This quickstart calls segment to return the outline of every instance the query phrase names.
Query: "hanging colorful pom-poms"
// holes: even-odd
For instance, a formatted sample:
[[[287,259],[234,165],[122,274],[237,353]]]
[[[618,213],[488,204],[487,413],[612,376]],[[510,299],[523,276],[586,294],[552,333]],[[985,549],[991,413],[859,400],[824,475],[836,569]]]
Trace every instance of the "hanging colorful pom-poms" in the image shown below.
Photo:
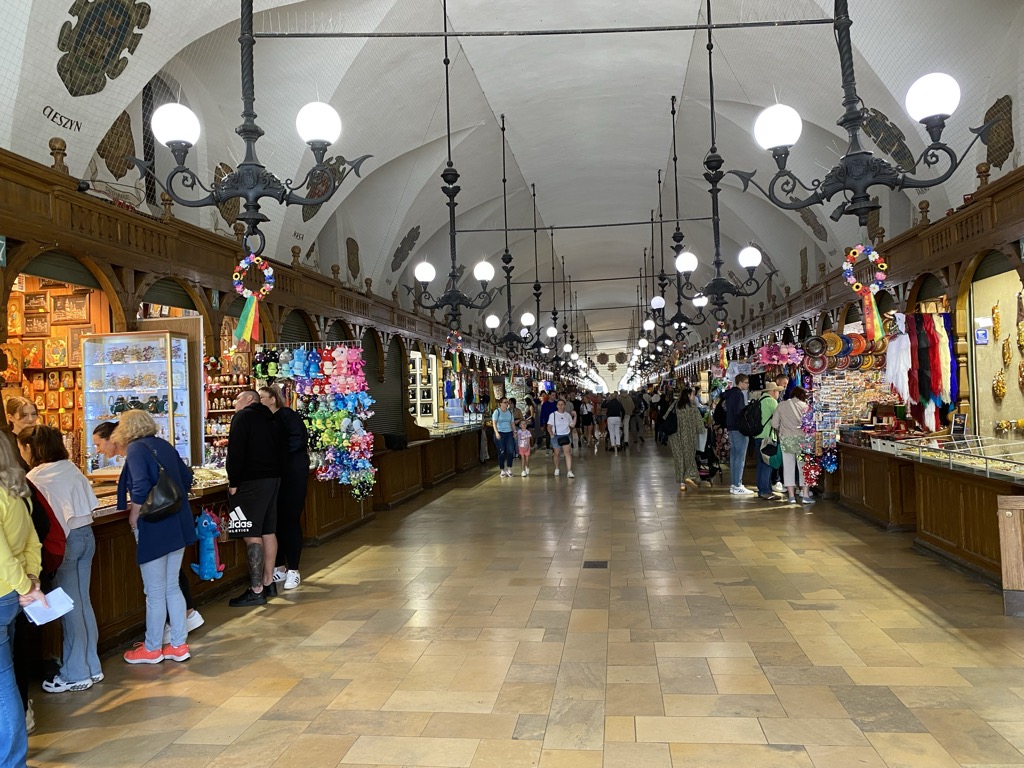
[[[724,321],[719,321],[715,331],[715,342],[718,346],[719,354],[719,363],[721,368],[725,369],[728,367],[727,350],[729,339],[727,326]]]
[[[250,253],[241,260],[234,271],[232,278],[235,291],[246,299],[234,335],[238,341],[248,340],[259,341],[259,302],[265,299],[273,289],[275,280],[273,269],[269,262],[261,257]],[[255,292],[246,287],[243,282],[249,270],[253,265],[263,273],[264,282],[262,286]]]
[[[843,268],[843,277],[853,291],[861,297],[863,305],[864,336],[873,341],[884,335],[881,319],[874,296],[880,290],[884,288],[888,267],[881,254],[874,250],[870,245],[859,244],[847,250]],[[862,255],[867,257],[873,268],[871,279],[863,283],[859,282],[854,274],[854,265]]]
[[[821,469],[830,474],[838,470],[838,455],[836,449],[830,449],[823,454],[820,461]]]
[[[446,339],[446,347],[448,352],[461,353],[463,350],[463,336],[459,330],[455,330],[448,333]]]
[[[802,464],[803,479],[806,486],[811,487],[816,485],[819,479],[822,469],[822,467],[817,458],[810,456],[804,456]]]

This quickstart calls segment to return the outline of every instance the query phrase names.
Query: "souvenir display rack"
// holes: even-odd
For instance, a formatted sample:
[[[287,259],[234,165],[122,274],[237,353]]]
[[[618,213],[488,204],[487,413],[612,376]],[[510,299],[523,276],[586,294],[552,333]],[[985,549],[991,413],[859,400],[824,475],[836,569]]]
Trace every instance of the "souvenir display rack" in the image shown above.
[[[437,421],[438,387],[435,382],[436,372],[436,357],[432,354],[428,356],[425,373],[422,357],[418,351],[410,352],[408,372],[407,390],[410,412],[420,426],[429,426]]]
[[[86,385],[84,401],[84,433],[91,435],[95,426],[104,421],[117,421],[120,415],[130,409],[145,410],[152,416],[158,427],[158,435],[170,441],[186,463],[191,465],[191,384],[188,373],[189,349],[188,338],[182,334],[156,331],[90,335],[83,338],[83,372]],[[121,459],[108,460],[90,448],[85,468],[88,474],[103,476],[119,475]]]

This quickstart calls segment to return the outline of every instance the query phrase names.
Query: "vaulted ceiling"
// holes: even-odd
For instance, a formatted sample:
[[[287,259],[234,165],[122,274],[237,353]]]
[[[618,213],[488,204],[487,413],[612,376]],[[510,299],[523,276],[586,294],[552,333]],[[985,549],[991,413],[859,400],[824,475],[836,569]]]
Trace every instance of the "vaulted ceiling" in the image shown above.
[[[701,257],[695,283],[711,277],[710,201],[701,166],[711,140],[705,30],[591,35],[459,37],[469,31],[644,27],[706,23],[706,0],[639,0],[635,2],[450,0],[453,158],[460,175],[458,230],[502,229],[500,113],[507,118],[509,219],[514,260],[514,318],[533,306],[534,254],[530,184],[536,184],[539,227],[646,221],[658,204],[657,171],[662,170],[665,218],[675,219],[669,100],[678,96],[680,216],[685,241]],[[259,39],[256,48],[256,109],[266,134],[259,143],[260,159],[281,178],[301,178],[312,161],[294,130],[294,114],[308,100],[327,100],[341,113],[345,131],[332,151],[350,160],[372,154],[315,216],[267,204],[268,255],[286,261],[294,244],[326,275],[336,263],[345,281],[388,295],[395,289],[406,306],[415,263],[426,257],[437,267],[440,285],[448,263],[447,211],[439,177],[446,155],[442,40],[435,37]],[[158,103],[179,98],[198,114],[204,131],[188,163],[211,180],[218,162],[234,166],[241,160],[237,1],[151,0],[147,15],[140,0],[66,0],[59,14],[50,0],[25,1],[7,13],[0,55],[0,145],[46,163],[50,136],[65,138],[72,174],[93,179],[99,192],[145,203],[136,175],[117,166],[117,152],[143,153],[143,90]],[[1024,7],[1016,0],[902,0],[899,4],[850,0],[858,84],[865,105],[888,116],[915,157],[925,146],[925,132],[903,112],[903,94],[917,76],[942,70],[958,78],[964,97],[944,136],[955,147],[964,147],[994,101],[1009,94],[1017,125],[1024,82]],[[751,127],[758,112],[778,99],[798,109],[805,127],[789,166],[804,179],[820,178],[845,148],[836,120],[842,110],[838,58],[830,25],[717,30],[714,53],[718,146],[728,169],[759,170],[759,178],[769,178],[775,165],[753,141]],[[843,248],[865,238],[854,221],[831,222],[831,206],[806,213],[783,212],[728,176],[721,197],[722,254],[728,271],[739,272],[735,254],[752,241],[779,272],[770,287],[777,297],[801,289],[801,248],[813,283],[819,266],[837,267]],[[572,276],[581,319],[598,352],[624,351],[652,228],[643,226],[556,230],[553,242],[558,274]],[[256,0],[258,32],[439,32],[443,24],[441,0]],[[883,192],[880,224],[890,237],[912,224],[919,200],[928,199],[934,218],[974,187],[973,166],[988,156],[980,145],[952,180],[925,195]],[[715,23],[830,18],[831,0],[712,0]],[[470,289],[472,264],[484,257],[497,268],[505,239],[500,231],[460,234],[457,251]],[[140,37],[108,46],[109,35],[84,35],[83,19],[98,8]],[[229,233],[231,229],[218,211],[176,209],[178,217]],[[730,317],[746,316],[771,300],[765,287],[757,296],[730,304]],[[551,280],[551,240],[543,230],[538,244],[541,280]],[[545,285],[542,309],[547,316],[553,296],[564,311],[560,286]],[[661,268],[661,250],[674,226],[668,223],[654,241],[655,268]],[[171,168],[170,152],[156,147],[158,170]],[[993,175],[1015,168],[1020,156],[1015,149]],[[463,324],[481,327],[483,317],[466,315]],[[611,386],[621,375],[602,371]]]

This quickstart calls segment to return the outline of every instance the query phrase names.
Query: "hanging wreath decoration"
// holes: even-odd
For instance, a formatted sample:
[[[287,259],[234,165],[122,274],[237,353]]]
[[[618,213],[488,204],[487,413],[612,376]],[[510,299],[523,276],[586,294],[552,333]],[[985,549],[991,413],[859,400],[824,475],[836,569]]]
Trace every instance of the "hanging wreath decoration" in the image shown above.
[[[728,330],[724,321],[719,321],[716,328],[714,338],[719,350],[719,363],[721,368],[725,369],[728,367],[727,350],[729,339]]]
[[[884,335],[881,318],[874,297],[876,293],[884,287],[889,267],[880,253],[874,250],[870,245],[858,244],[857,246],[847,249],[843,269],[843,277],[853,291],[862,299],[865,337],[873,342]],[[862,255],[866,256],[873,268],[870,282],[859,282],[854,273],[854,266]]]
[[[235,338],[240,341],[248,340],[259,341],[259,309],[258,302],[264,300],[274,288],[275,281],[273,268],[268,261],[249,252],[239,263],[233,273],[232,280],[236,292],[246,300],[238,321],[234,334]],[[262,286],[255,292],[246,287],[243,282],[249,270],[253,265],[263,273],[264,282]]]
[[[461,353],[463,350],[463,337],[460,331],[457,330],[448,332],[446,339],[446,347],[449,352]]]

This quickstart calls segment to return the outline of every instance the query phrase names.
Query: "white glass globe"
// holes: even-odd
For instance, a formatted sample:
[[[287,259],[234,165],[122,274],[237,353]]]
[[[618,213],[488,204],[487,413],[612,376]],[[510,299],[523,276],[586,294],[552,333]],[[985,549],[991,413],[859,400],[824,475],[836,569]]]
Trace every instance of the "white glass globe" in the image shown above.
[[[306,143],[321,142],[332,144],[338,140],[342,131],[342,123],[337,111],[327,103],[317,101],[308,103],[299,110],[296,117],[296,129],[301,139]]]
[[[545,332],[548,338],[552,338],[557,337],[558,333],[557,329],[553,326],[549,326]]]
[[[660,344],[656,347],[656,351],[659,353],[663,352],[663,348]]]
[[[474,268],[474,276],[478,281],[486,283],[493,279],[494,275],[494,267],[485,261],[480,261]]]
[[[702,294],[698,294],[693,298],[692,302],[695,307],[700,308],[707,306],[709,299]]]
[[[551,350],[547,347],[545,346],[541,348],[541,353],[547,355],[545,354],[549,354]]]
[[[563,345],[562,351],[568,353],[572,351],[572,345],[568,343],[567,343]]]
[[[168,103],[159,107],[153,114],[151,124],[154,136],[158,142],[166,146],[173,142],[185,142],[194,146],[200,135],[200,124],[197,117],[187,106],[177,103]]]
[[[500,318],[494,314],[486,316],[485,323],[488,328],[493,329],[497,328],[500,324]]]
[[[423,261],[416,266],[414,273],[416,280],[422,283],[429,283],[436,277],[436,269],[428,261]]]
[[[906,111],[914,120],[919,121],[935,116],[947,117],[953,114],[960,102],[961,91],[956,79],[944,73],[932,73],[923,76],[914,82],[908,91],[905,102]]]
[[[646,319],[643,324],[643,329],[647,331],[652,331],[655,327],[655,323],[653,319]]]
[[[577,361],[579,360],[579,354],[576,352],[572,352],[571,357],[572,360]]]
[[[665,307],[666,303],[664,298],[660,296],[654,296],[651,300],[651,307],[655,310],[659,310]]]
[[[698,266],[698,257],[692,252],[687,251],[679,254],[676,259],[675,264],[677,271],[684,274],[688,274],[694,272]]]
[[[664,343],[667,346],[672,346],[673,344],[673,340],[671,339],[666,339]]]
[[[535,323],[536,317],[531,313],[526,311],[521,318],[521,322],[523,326],[531,326]]]
[[[754,126],[754,134],[756,142],[764,149],[769,150],[779,147],[791,147],[796,143],[802,132],[802,120],[794,108],[782,104],[776,104],[762,111],[759,115]]]
[[[645,338],[640,338],[638,341],[638,346],[642,349],[647,347],[649,343],[647,339]]]
[[[529,334],[530,333],[529,329],[524,327],[520,331],[520,335],[522,338],[526,338]]]
[[[740,251],[738,258],[741,267],[748,269],[756,268],[761,263],[762,257],[761,252],[756,248],[752,246],[747,246]]]

